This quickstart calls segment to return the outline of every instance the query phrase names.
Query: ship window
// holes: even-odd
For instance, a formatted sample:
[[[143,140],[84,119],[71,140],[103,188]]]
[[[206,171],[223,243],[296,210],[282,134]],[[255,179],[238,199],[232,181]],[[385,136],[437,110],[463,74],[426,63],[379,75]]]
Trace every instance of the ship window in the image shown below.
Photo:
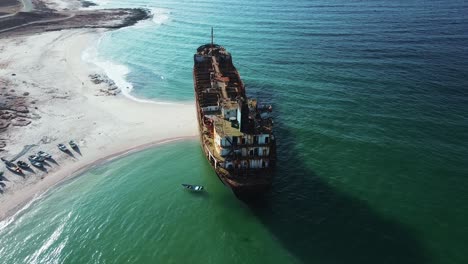
[[[266,164],[265,161],[262,161],[262,168],[265,168]]]
[[[265,144],[268,144],[269,138],[270,137],[265,137]]]
[[[254,150],[254,155],[257,156],[259,155],[259,150],[260,149],[256,148]]]
[[[242,137],[241,140],[242,144],[245,144],[246,140],[246,139]]]
[[[233,136],[233,145],[236,145],[238,141],[238,138],[235,136]]]
[[[249,153],[251,157],[252,156],[254,155],[254,151],[252,150],[251,149]]]
[[[254,136],[254,144],[258,144],[258,136]]]

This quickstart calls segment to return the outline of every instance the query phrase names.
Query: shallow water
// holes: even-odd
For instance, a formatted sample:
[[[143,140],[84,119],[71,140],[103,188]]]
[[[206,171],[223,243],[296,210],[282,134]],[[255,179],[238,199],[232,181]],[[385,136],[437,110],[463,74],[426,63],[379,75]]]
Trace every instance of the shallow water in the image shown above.
[[[279,163],[272,192],[261,202],[248,206],[238,201],[222,186],[206,163],[196,142],[176,143],[130,156],[93,170],[33,205],[12,224],[0,231],[1,255],[14,262],[68,262],[146,262],[181,263],[189,259],[194,263],[294,262],[313,263],[466,263],[468,259],[465,249],[468,244],[468,168],[468,107],[468,35],[468,4],[463,1],[272,1],[241,2],[110,0],[103,7],[149,7],[155,14],[154,20],[105,34],[97,49],[98,59],[133,97],[163,101],[193,101],[192,65],[193,54],[198,46],[209,41],[210,26],[215,27],[215,41],[230,51],[251,96],[259,97],[262,102],[273,104],[279,145]],[[193,196],[178,187],[185,180],[208,186],[206,196]]]
[[[52,191],[25,211],[16,216],[16,221],[0,230],[1,255],[3,263],[122,263],[126,262],[143,263],[214,263],[229,256],[225,263],[256,263],[260,261],[266,263],[286,263],[294,260],[266,228],[261,224],[244,204],[235,199],[229,191],[221,185],[202,155],[198,142],[193,140],[171,143],[122,158],[90,170],[74,180]],[[182,187],[181,183],[203,184],[207,191],[203,193],[192,193]],[[248,258],[257,254],[259,258]]]

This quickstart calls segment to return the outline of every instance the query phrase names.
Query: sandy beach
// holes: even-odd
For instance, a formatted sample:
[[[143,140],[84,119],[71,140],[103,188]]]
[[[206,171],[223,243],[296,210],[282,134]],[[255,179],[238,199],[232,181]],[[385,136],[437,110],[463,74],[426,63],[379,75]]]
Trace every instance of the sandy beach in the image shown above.
[[[24,175],[19,175],[2,168],[4,175],[0,182],[0,220],[12,214],[34,197],[81,170],[111,157],[154,145],[159,142],[187,137],[197,136],[195,109],[194,104],[176,104],[142,103],[131,100],[121,94],[113,95],[117,89],[109,85],[109,81],[97,81],[89,76],[98,76],[105,79],[102,69],[82,59],[83,52],[97,41],[106,29],[89,29],[66,30],[16,36],[10,32],[7,37],[0,37],[0,107],[3,127],[0,131],[0,156],[9,159],[27,161],[27,157],[41,150],[53,155],[53,159],[47,162],[44,170],[33,167],[31,171],[25,171]],[[56,146],[61,142],[71,149],[69,153],[62,152]],[[72,150],[68,144],[69,139],[76,141],[79,146],[79,150]],[[57,6],[63,7],[63,1],[58,1]]]

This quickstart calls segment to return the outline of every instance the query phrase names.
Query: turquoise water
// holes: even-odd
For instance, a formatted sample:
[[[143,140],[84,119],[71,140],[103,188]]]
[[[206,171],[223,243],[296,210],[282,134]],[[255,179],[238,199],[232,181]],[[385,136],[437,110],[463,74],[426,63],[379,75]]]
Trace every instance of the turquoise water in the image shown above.
[[[273,190],[262,201],[248,205],[239,202],[218,181],[206,163],[196,142],[172,144],[127,157],[91,171],[52,193],[26,210],[11,224],[0,231],[1,257],[6,254],[8,262],[31,262],[36,255],[38,262],[79,262],[246,263],[467,263],[468,231],[468,80],[468,4],[464,1],[255,1],[179,1],[109,0],[103,7],[149,7],[155,12],[154,21],[145,21],[133,27],[112,32],[103,37],[98,48],[98,60],[106,63],[109,74],[121,79],[120,84],[133,89],[131,96],[161,101],[193,101],[192,65],[193,53],[198,46],[209,41],[210,26],[215,27],[215,41],[230,50],[250,95],[274,106],[279,159]],[[206,197],[190,196],[177,186],[184,181],[200,182],[208,187]],[[132,166],[137,159],[139,167]]]
[[[184,141],[165,145],[120,159],[92,169],[70,183],[64,185],[51,192],[23,213],[9,226],[0,230],[0,235],[2,263],[208,263],[216,263],[229,256],[223,263],[287,263],[296,261],[281,245],[261,222],[257,220],[246,206],[233,197],[231,193],[221,185],[202,155],[198,141]],[[204,193],[190,193],[179,185],[184,182],[203,184],[208,191]]]

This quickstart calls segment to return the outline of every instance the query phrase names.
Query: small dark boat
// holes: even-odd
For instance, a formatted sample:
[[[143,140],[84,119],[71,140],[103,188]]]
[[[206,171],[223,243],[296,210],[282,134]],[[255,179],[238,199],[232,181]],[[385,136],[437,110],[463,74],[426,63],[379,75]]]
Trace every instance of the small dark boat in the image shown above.
[[[61,144],[61,143],[57,145],[58,147],[61,151],[66,152],[68,151],[67,147],[63,144]]]
[[[198,185],[182,184],[183,187],[190,190],[200,192],[198,191],[202,191],[204,188],[203,186],[199,185]]]
[[[27,162],[21,161],[17,161],[17,164],[20,168],[27,169],[30,167],[29,164],[25,163]]]
[[[78,146],[75,141],[71,140],[70,139],[69,144],[71,147],[71,148],[76,149],[78,148]]]
[[[51,155],[43,151],[39,151],[36,156],[46,159],[51,159],[52,157]]]
[[[43,163],[39,161],[39,158],[35,155],[30,155],[28,158],[28,159],[31,163],[34,166],[40,168],[44,167]]]
[[[5,163],[5,164],[8,170],[9,169],[11,171],[21,174],[22,172],[22,170],[15,164],[14,163],[3,158],[0,159]]]

